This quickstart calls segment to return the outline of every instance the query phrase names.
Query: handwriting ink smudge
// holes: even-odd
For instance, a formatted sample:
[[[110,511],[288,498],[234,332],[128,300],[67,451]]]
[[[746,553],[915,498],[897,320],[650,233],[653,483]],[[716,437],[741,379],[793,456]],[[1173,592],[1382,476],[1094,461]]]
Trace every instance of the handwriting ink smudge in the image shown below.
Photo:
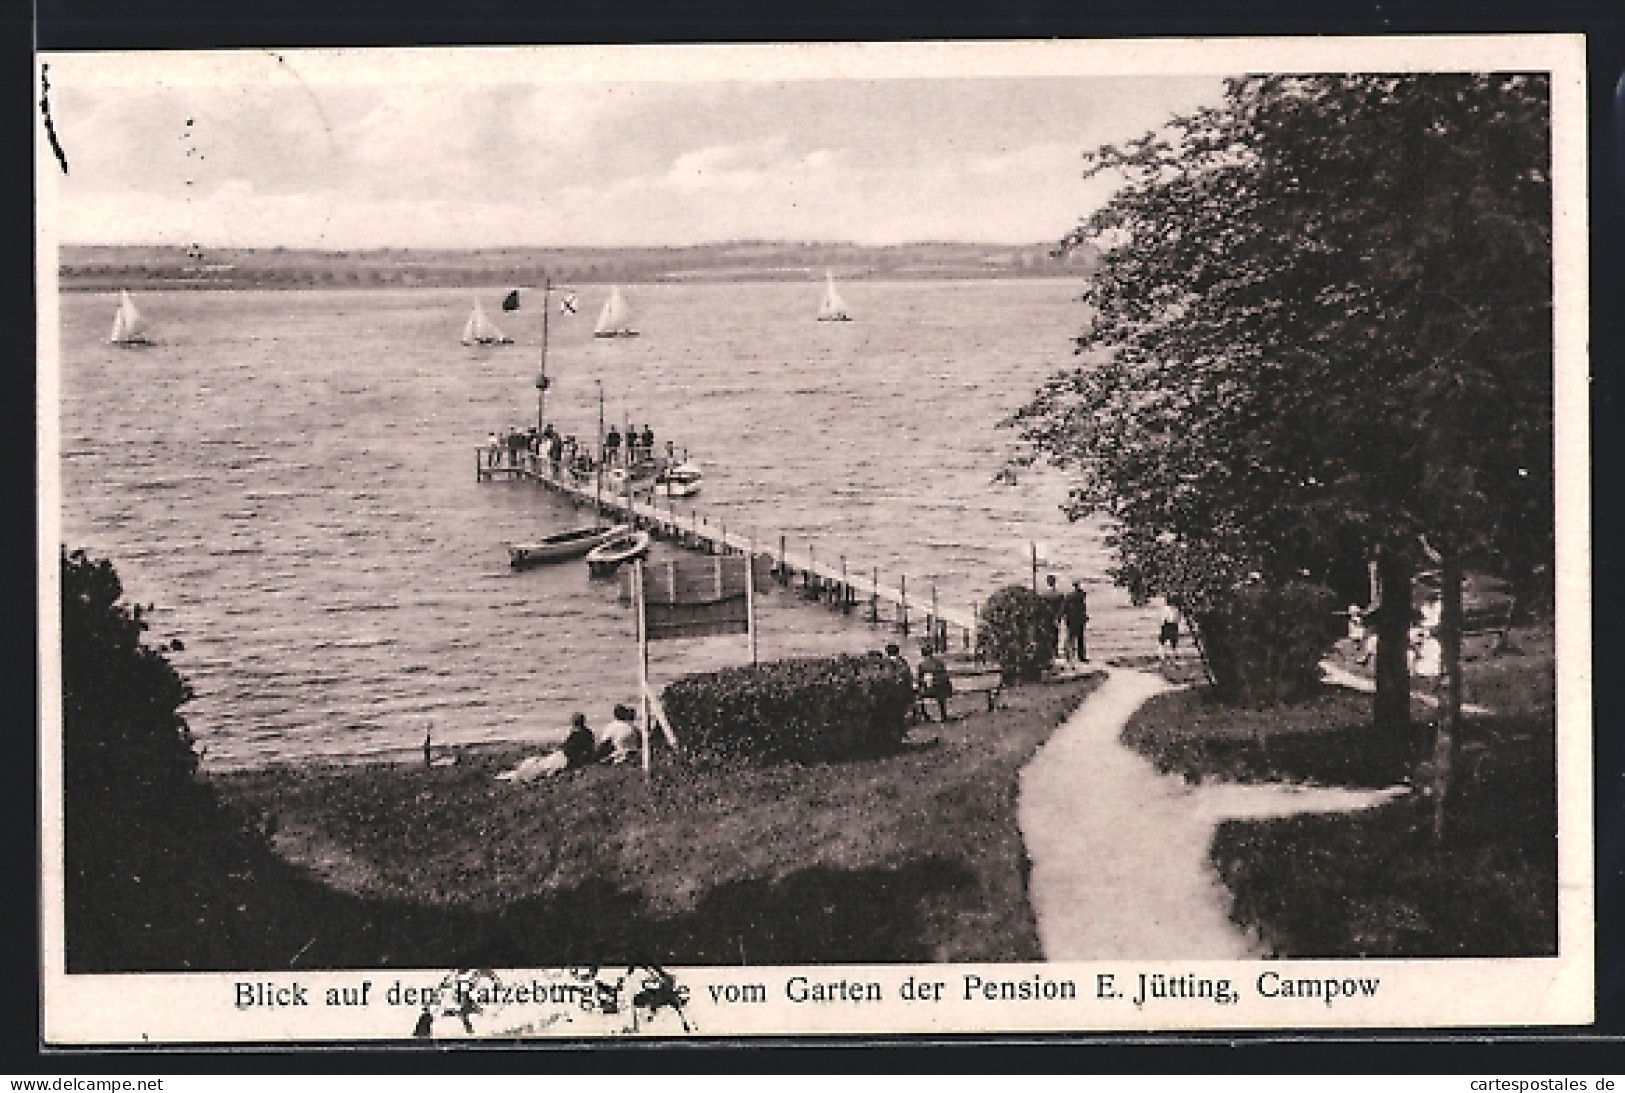
[[[65,176],[69,173],[68,159],[58,139],[51,114],[49,96],[48,64],[41,64],[41,81],[42,91],[39,105],[49,143]]]

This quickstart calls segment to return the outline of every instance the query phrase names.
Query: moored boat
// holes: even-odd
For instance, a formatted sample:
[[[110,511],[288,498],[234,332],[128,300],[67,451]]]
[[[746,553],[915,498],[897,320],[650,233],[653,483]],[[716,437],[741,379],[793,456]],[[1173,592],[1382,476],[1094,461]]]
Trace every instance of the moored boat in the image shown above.
[[[650,548],[651,536],[647,531],[637,530],[617,537],[594,548],[587,554],[585,559],[590,571],[595,575],[604,575],[612,572],[623,563],[645,555]]]
[[[507,545],[512,568],[522,568],[532,565],[578,557],[605,543],[627,534],[632,530],[630,525],[622,524],[609,527],[581,527],[554,534],[532,542]]]
[[[699,493],[703,482],[703,472],[697,463],[684,461],[661,472],[656,476],[656,491],[669,497],[686,497]]]

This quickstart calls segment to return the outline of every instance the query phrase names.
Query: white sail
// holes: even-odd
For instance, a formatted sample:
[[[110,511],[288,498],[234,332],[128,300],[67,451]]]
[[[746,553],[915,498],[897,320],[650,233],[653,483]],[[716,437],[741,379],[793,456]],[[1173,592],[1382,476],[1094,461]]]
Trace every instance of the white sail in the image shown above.
[[[477,300],[465,325],[462,337],[462,345],[478,344],[511,344],[511,339],[507,338],[486,315]]]
[[[826,289],[818,315],[819,321],[849,321],[850,317],[848,313],[846,304],[837,291],[833,283],[832,274],[826,272]]]
[[[613,337],[636,336],[638,332],[631,325],[631,312],[617,286],[613,288],[610,296],[601,312],[594,332],[596,337]]]
[[[145,321],[127,290],[121,290],[120,303],[114,318],[110,341],[117,344],[150,344],[146,334]]]

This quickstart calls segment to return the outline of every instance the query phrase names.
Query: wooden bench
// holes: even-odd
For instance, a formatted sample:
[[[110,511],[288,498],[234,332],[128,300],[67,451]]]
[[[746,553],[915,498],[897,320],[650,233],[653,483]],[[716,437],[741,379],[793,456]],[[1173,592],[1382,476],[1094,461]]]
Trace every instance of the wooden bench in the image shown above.
[[[951,706],[953,700],[962,696],[980,694],[985,696],[988,712],[998,709],[998,700],[1004,686],[1003,672],[997,667],[970,660],[958,660],[943,658],[948,669],[953,691],[946,701]],[[916,715],[927,714],[936,697],[921,692],[916,685]]]
[[[1508,648],[1508,637],[1513,609],[1513,602],[1508,600],[1486,606],[1463,609],[1462,632],[1463,637],[1476,634],[1494,634],[1498,636],[1493,651],[1500,652]]]

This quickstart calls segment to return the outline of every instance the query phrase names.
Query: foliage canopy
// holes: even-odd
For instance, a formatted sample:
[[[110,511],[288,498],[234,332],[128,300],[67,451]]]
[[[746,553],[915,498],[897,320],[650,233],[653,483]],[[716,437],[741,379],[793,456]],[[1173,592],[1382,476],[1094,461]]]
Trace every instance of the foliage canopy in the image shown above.
[[[1553,536],[1551,202],[1548,81],[1518,73],[1256,77],[1230,81],[1223,101],[1122,147],[1104,147],[1088,157],[1087,173],[1118,172],[1125,186],[1064,242],[1098,244],[1102,263],[1084,293],[1090,316],[1077,345],[1092,361],[1051,378],[1012,419],[1037,452],[1075,472],[1070,514],[1104,512],[1115,519],[1116,578],[1138,598],[1172,593],[1198,613],[1247,578],[1320,577],[1379,546],[1418,563],[1425,548],[1478,558],[1521,578],[1549,563]]]

